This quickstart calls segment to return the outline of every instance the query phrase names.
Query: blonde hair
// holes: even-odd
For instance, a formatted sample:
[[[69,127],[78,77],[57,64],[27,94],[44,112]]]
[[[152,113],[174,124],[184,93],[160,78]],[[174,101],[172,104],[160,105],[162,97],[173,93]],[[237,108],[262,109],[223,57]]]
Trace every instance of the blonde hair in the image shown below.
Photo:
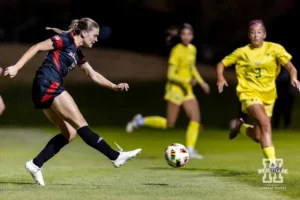
[[[78,35],[84,30],[89,31],[93,29],[94,28],[99,28],[99,25],[95,21],[90,18],[83,18],[79,20],[77,19],[72,20],[70,25],[68,26],[68,30],[66,31],[64,31],[60,29],[52,27],[46,27],[46,30],[51,30],[59,34],[64,33],[74,32],[77,36]]]

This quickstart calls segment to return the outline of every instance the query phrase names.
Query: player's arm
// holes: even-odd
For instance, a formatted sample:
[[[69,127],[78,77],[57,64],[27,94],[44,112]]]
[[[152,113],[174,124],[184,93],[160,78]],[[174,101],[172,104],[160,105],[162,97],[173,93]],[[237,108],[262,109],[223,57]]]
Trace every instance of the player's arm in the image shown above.
[[[216,72],[218,81],[219,80],[221,80],[225,79],[224,76],[224,72],[225,66],[222,61],[218,63],[216,67]]]
[[[5,109],[5,105],[3,100],[0,94],[0,115],[2,115]]]
[[[85,64],[81,64],[79,65],[81,70],[86,73],[87,76],[94,82],[103,87],[104,87],[115,90],[116,91],[122,90],[126,90],[127,91],[129,87],[128,84],[124,83],[116,84],[113,83],[107,79],[102,75],[93,69],[91,65],[87,62],[83,63]]]
[[[291,61],[288,61],[287,64],[284,65],[284,66],[288,71],[290,75],[291,79],[297,80],[298,75],[297,74],[297,70]]]
[[[209,86],[203,79],[198,71],[196,66],[193,66],[192,69],[192,74],[193,76],[199,84],[204,91],[204,92],[208,94],[210,92],[210,88]]]
[[[205,82],[199,72],[196,66],[194,65],[192,68],[192,74],[193,76],[197,81],[200,85]]]
[[[38,52],[49,51],[49,50],[62,49],[63,46],[67,45],[68,41],[66,41],[66,39],[58,35],[44,41],[38,43],[30,47],[22,56],[15,65],[7,67],[4,72],[4,76],[8,76],[11,78],[13,78],[17,74],[19,70],[23,68],[23,66],[35,56]]]
[[[221,61],[217,64],[216,69],[217,79],[217,83],[218,89],[220,93],[223,91],[223,87],[226,86],[228,86],[227,82],[224,76],[224,71],[225,67],[228,67],[234,64],[236,64],[238,57],[238,53],[239,49],[236,49],[235,51],[228,55]]]
[[[291,79],[291,83],[295,88],[296,86],[299,91],[300,89],[300,84],[298,80],[297,70],[291,61],[288,61],[284,66],[288,71],[290,75]]]
[[[36,44],[32,46],[28,49],[14,66],[15,66],[17,70],[19,70],[30,60],[39,52],[42,51],[47,51],[52,50],[54,49],[53,44],[53,42],[49,39],[48,39],[44,41]]]
[[[196,59],[195,60],[195,64],[194,62],[191,70],[192,75],[196,80],[198,83],[199,84],[201,85],[205,82],[201,76],[196,66]],[[194,47],[194,51],[193,56],[194,54],[195,58],[197,58],[197,51],[196,47]]]
[[[276,48],[276,57],[280,64],[285,67],[288,71],[290,75],[291,79],[291,84],[296,87],[297,87],[298,90],[300,90],[300,84],[298,80],[297,70],[291,61],[292,57],[285,49],[283,46],[279,45],[277,45]]]
[[[192,67],[191,72],[194,79],[196,79],[196,80],[201,87],[204,91],[204,92],[208,94],[210,92],[210,88],[208,84],[204,81],[199,72],[196,66],[196,60],[195,58],[195,62]],[[196,59],[197,56],[197,51],[195,47],[194,49],[194,55]]]

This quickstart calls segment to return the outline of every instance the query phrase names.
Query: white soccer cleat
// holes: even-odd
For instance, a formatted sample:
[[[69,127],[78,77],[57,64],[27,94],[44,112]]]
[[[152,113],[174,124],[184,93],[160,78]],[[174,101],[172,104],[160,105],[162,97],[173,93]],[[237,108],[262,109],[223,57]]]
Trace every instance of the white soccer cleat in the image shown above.
[[[113,161],[110,161],[113,163],[114,167],[118,168],[123,165],[129,160],[132,159],[138,155],[143,150],[141,149],[140,148],[135,150],[131,151],[124,152],[122,148],[116,143],[115,143],[118,149],[119,149],[119,153],[120,153],[117,159]]]
[[[31,161],[26,162],[25,166],[27,170],[35,181],[36,183],[42,186],[46,186],[45,185],[43,178],[42,172],[42,168],[40,168],[33,163],[33,160],[29,160]]]
[[[193,152],[189,153],[189,157],[192,159],[196,159],[201,160],[203,159],[203,156],[196,151],[194,150]]]
[[[126,132],[129,133],[133,132],[133,130],[138,128],[139,126],[139,125],[138,121],[143,118],[141,114],[136,114],[138,115],[135,115],[131,121],[127,123],[126,128]]]

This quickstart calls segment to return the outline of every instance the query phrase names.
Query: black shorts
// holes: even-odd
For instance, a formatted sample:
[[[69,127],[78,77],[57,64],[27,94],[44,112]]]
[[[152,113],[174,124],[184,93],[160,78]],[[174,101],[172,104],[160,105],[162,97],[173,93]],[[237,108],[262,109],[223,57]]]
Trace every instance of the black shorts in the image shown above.
[[[62,84],[58,82],[46,79],[39,78],[35,78],[33,82],[32,89],[32,98],[34,105],[35,108],[40,109],[45,109],[50,108],[53,102],[55,97],[61,94],[65,90]]]

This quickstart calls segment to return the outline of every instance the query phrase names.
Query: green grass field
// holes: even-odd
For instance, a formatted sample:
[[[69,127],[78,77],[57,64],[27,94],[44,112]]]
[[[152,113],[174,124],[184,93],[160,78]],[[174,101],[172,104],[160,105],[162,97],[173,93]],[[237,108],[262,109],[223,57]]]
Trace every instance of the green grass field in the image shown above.
[[[171,131],[164,131],[144,129],[129,135],[121,129],[103,128],[95,130],[111,144],[115,141],[125,150],[143,148],[141,155],[117,169],[113,167],[109,160],[95,150],[86,145],[79,137],[65,148],[55,157],[44,165],[44,176],[46,187],[37,186],[33,181],[24,167],[25,162],[35,156],[52,136],[55,130],[47,129],[31,129],[1,128],[0,132],[1,136],[0,143],[0,199],[56,199],[128,199],[132,200],[155,199],[197,199],[214,200],[221,199],[236,200],[247,199],[251,200],[268,199],[300,199],[300,173],[298,168],[300,164],[299,153],[299,145],[300,135],[295,132],[275,132],[273,137],[278,158],[284,158],[284,168],[288,169],[288,174],[284,174],[284,184],[262,184],[262,176],[257,170],[263,168],[261,147],[242,135],[232,141],[228,140],[227,132],[218,130],[207,130],[200,135],[197,148],[204,156],[204,160],[190,160],[184,168],[177,169],[169,167],[164,160],[164,150],[168,144],[175,142],[184,143],[184,136],[185,130],[178,129]]]

